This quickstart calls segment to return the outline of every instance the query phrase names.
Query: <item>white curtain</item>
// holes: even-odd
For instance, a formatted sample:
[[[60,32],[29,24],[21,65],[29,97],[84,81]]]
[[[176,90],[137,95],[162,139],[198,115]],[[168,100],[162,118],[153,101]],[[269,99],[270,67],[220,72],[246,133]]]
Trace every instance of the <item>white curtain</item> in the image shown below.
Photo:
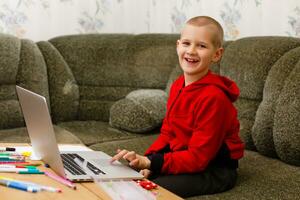
[[[274,35],[300,37],[300,0],[0,0],[0,32],[14,35],[21,38],[28,38],[36,41],[41,40],[46,40],[61,35],[85,33],[178,33],[181,27],[186,20],[194,16],[201,15],[208,15],[218,20],[225,29],[225,40],[232,40],[249,36]]]

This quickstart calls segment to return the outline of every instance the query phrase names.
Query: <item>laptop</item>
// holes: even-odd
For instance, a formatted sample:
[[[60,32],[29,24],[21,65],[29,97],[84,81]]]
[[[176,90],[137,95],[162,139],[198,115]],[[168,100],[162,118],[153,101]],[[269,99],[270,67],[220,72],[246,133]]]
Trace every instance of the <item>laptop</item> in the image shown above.
[[[143,179],[142,175],[133,169],[117,161],[110,163],[111,156],[101,151],[64,151],[60,152],[57,144],[51,119],[46,100],[46,98],[33,92],[16,85],[17,93],[31,142],[34,153],[50,166],[50,168],[60,176],[75,182],[92,181],[95,177],[99,180],[131,179]],[[84,162],[86,166],[79,165]]]

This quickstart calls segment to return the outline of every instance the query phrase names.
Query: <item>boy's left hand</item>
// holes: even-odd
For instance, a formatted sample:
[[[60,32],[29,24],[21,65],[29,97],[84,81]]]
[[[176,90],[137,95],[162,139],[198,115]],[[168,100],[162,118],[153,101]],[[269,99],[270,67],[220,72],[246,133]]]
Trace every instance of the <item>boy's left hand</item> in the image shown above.
[[[137,155],[134,151],[122,150],[118,149],[116,155],[112,157],[111,162],[111,163],[122,158],[128,161],[130,166],[136,169],[149,169],[150,167],[151,162],[146,156],[142,156],[138,154]]]

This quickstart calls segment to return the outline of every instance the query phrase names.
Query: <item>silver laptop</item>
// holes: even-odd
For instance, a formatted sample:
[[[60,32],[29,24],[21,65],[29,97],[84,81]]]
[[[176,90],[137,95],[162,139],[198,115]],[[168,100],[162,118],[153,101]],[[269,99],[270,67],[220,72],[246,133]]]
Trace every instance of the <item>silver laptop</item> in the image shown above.
[[[53,127],[46,100],[46,98],[33,92],[18,86],[15,86],[24,117],[33,150],[45,163],[49,164],[51,169],[61,176],[75,182],[88,181],[92,181],[93,177],[102,180],[125,179],[140,179],[144,177],[141,174],[129,167],[124,165],[117,161],[110,163],[111,156],[110,156],[103,152],[99,151],[76,151],[60,152],[57,144]],[[85,163],[85,167],[79,164],[81,163]]]

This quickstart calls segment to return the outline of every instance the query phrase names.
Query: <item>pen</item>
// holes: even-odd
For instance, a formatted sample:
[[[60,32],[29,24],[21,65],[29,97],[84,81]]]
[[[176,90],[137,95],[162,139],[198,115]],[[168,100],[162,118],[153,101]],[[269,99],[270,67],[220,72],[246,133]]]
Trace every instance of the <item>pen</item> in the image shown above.
[[[75,190],[76,189],[76,185],[66,179],[59,176],[55,174],[48,172],[44,172],[46,176],[47,176],[63,184],[68,186],[69,187],[70,187]]]
[[[15,151],[16,149],[12,147],[0,147],[0,151]]]
[[[27,185],[16,181],[11,181],[3,179],[0,179],[0,184],[8,187],[17,189],[25,191],[32,192],[34,193],[38,191],[36,187]]]

